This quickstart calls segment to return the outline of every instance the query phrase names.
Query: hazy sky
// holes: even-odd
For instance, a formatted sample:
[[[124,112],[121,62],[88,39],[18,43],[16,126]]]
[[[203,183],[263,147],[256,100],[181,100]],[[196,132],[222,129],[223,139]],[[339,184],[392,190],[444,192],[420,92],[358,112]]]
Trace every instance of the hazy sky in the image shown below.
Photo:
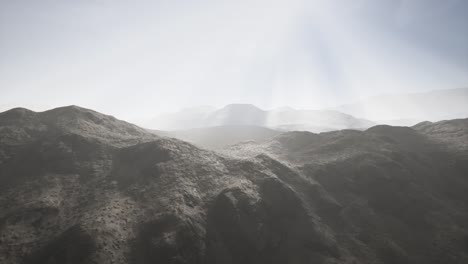
[[[199,105],[221,106],[230,103],[252,103],[264,108],[288,105],[299,108],[323,108],[377,94],[468,87],[468,0],[231,0],[196,1],[192,0],[143,1],[135,0],[0,0],[0,110],[21,106],[39,110],[65,105],[75,104],[124,118],[140,118],[153,116],[159,112]]]

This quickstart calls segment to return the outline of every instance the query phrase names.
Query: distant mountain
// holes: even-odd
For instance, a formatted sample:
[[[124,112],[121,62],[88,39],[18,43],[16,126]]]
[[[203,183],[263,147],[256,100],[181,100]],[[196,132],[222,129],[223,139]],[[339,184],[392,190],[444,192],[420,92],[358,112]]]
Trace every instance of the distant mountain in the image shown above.
[[[213,126],[236,125],[263,126],[268,126],[268,112],[261,109],[253,105],[249,104],[231,104],[224,107],[209,114],[202,124],[202,126]]]
[[[329,131],[343,129],[365,129],[375,124],[371,121],[355,118],[349,115],[334,111],[304,110],[298,110],[286,107],[276,109],[269,111],[263,110],[253,105],[247,104],[231,104],[217,110],[209,112],[193,113],[189,116],[185,111],[168,115],[163,115],[155,119],[145,126],[153,129],[168,130],[184,130],[194,128],[198,128],[218,126],[238,126],[242,125],[249,126],[259,126],[282,130],[304,130],[318,132]]]
[[[336,108],[336,110],[358,117],[372,120],[376,120],[380,123],[395,125],[406,125],[415,124],[422,121],[436,121],[468,117],[468,88],[457,89],[437,90],[428,92],[407,94],[385,95],[370,98],[356,103],[343,105]]]
[[[62,263],[67,264],[113,263],[118,264],[175,263],[213,264],[278,264],[421,263],[434,264],[443,263],[468,264],[468,147],[468,119],[421,123],[412,127],[374,126],[364,131],[344,130],[317,134],[304,131],[279,133],[262,128],[245,126],[209,128],[201,133],[220,138],[241,135],[244,129],[258,131],[261,141],[248,141],[220,148],[216,152],[202,149],[181,140],[155,135],[136,126],[90,110],[73,106],[37,113],[24,109],[14,109],[0,114],[0,264]],[[254,115],[260,111],[250,107],[244,112]]]

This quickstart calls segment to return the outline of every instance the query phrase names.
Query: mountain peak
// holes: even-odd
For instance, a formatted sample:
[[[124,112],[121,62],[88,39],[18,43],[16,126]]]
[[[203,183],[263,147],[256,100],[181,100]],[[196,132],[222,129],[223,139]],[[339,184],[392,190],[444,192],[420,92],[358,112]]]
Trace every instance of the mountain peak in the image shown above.
[[[4,112],[0,113],[1,116],[16,116],[20,117],[26,115],[34,114],[37,113],[33,111],[26,108],[18,107],[14,108],[13,108]]]
[[[19,108],[14,108],[1,113],[0,114],[0,124],[7,125],[12,123],[23,122],[24,122],[33,118],[36,114],[36,112],[30,110],[25,108],[17,107]]]
[[[56,108],[38,113],[22,108],[16,108],[0,114],[0,124],[7,126],[9,131],[5,130],[5,136],[16,138],[14,134],[22,133],[29,136],[22,137],[30,139],[38,138],[44,135],[66,135],[73,134],[93,139],[116,146],[125,146],[132,143],[149,140],[155,140],[156,136],[145,130],[132,124],[119,120],[112,116],[107,115],[75,105]],[[16,140],[15,143],[21,143],[21,140]]]
[[[266,123],[266,112],[255,106],[251,104],[230,104],[219,110],[214,112],[209,116],[207,121],[207,125],[211,126],[220,125],[255,125],[264,126]]]
[[[222,108],[221,111],[224,110],[230,110],[228,111],[236,110],[249,111],[247,110],[260,111],[265,111],[252,104],[243,104],[239,103],[237,104],[229,104]]]
[[[93,110],[82,107],[75,105],[70,105],[68,106],[58,107],[53,109],[42,112],[42,113],[46,114],[65,115],[76,114],[91,113],[96,115],[100,115],[104,116],[104,114],[101,114]]]

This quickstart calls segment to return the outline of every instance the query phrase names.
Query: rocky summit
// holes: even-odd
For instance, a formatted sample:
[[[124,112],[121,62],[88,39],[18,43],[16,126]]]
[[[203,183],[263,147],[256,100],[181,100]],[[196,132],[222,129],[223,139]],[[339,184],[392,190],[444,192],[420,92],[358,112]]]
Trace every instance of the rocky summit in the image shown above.
[[[468,119],[451,120],[434,123],[426,122],[410,127],[375,126],[364,131],[344,130],[316,134],[308,132],[289,132],[270,134],[268,139],[242,142],[214,151],[177,139],[156,135],[146,130],[104,114],[74,106],[39,112],[18,108],[0,113],[0,263],[48,264],[103,263],[245,264],[366,263],[384,264],[407,263],[468,263]]]

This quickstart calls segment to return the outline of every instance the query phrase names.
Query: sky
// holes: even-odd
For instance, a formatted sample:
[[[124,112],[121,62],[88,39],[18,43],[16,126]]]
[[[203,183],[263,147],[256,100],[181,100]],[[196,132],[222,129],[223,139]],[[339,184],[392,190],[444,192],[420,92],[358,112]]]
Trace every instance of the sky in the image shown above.
[[[326,108],[380,94],[413,92],[468,87],[468,1],[462,0],[226,0],[40,0],[0,0],[0,111],[19,106],[38,111],[66,105],[78,105],[127,119],[149,118],[157,114],[200,105],[221,106],[232,103],[250,103],[266,109],[284,106],[309,109]]]

